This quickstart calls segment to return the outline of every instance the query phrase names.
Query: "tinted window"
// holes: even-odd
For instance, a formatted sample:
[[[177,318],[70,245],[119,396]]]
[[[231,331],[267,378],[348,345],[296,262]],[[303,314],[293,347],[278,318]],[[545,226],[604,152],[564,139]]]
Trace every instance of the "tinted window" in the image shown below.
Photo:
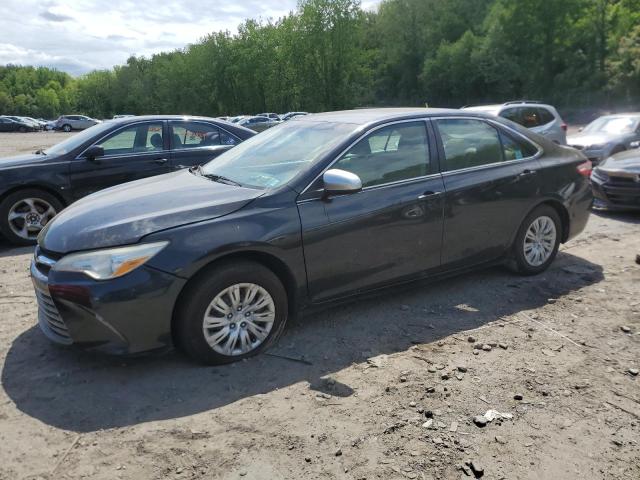
[[[512,108],[504,110],[500,114],[500,116],[507,119],[519,124],[522,124],[521,109],[517,108]]]
[[[479,166],[503,161],[502,147],[497,130],[483,121],[467,119],[442,119],[436,121],[442,141],[445,154],[445,164],[443,170],[448,171]]]
[[[377,130],[360,141],[345,154],[333,167],[355,173],[361,178],[363,187],[378,185],[427,175],[429,171],[429,154],[425,124],[421,122],[414,122],[394,125]]]
[[[138,124],[120,130],[99,144],[105,149],[105,155],[117,155],[148,152],[154,151],[163,150],[163,135],[161,123],[154,123],[150,124]]]
[[[555,118],[551,112],[544,108],[539,108],[537,109],[539,114],[541,124],[544,125],[552,122],[556,119]]]
[[[237,140],[218,128],[217,126],[211,124],[196,122],[172,122],[171,126],[172,130],[172,143],[174,149],[187,148],[193,148],[223,145],[235,145]]]
[[[537,153],[537,149],[529,143],[523,140],[516,139],[500,131],[500,136],[502,143],[504,155],[504,159],[507,161],[520,159],[530,157]]]

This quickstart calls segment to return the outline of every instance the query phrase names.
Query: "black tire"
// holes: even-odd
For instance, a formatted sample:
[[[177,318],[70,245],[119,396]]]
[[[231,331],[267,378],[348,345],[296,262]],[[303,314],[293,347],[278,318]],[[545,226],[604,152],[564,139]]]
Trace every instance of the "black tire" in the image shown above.
[[[22,126],[20,127],[19,128],[19,132],[24,133],[28,132],[27,131],[26,127]]]
[[[546,270],[556,257],[563,231],[563,226],[560,217],[555,209],[548,205],[540,205],[531,212],[523,221],[516,236],[512,249],[514,262],[513,269],[518,273],[526,276],[538,274]],[[553,221],[555,228],[555,241],[551,253],[544,263],[537,265],[532,265],[527,259],[525,255],[525,246],[524,248],[525,237],[529,228],[535,220],[542,217],[548,217]]]
[[[63,204],[53,195],[43,190],[31,188],[17,191],[12,193],[3,199],[0,203],[0,233],[11,243],[17,245],[34,245],[37,239],[32,239],[28,240],[19,236],[10,228],[8,215],[11,209],[18,201],[30,198],[40,199],[46,202],[58,213],[64,208]]]
[[[185,288],[176,308],[174,322],[174,333],[177,345],[196,361],[208,365],[217,365],[235,362],[258,354],[266,349],[276,341],[284,329],[288,316],[288,300],[286,291],[279,279],[271,270],[258,263],[240,260],[216,265],[196,275]],[[249,352],[236,355],[226,355],[216,351],[207,343],[203,329],[204,314],[215,297],[229,287],[241,283],[253,283],[265,289],[273,300],[275,308],[275,318],[269,333],[262,343]]]
[[[62,130],[65,132],[71,132],[72,128],[71,125],[67,124],[66,124],[62,126]]]

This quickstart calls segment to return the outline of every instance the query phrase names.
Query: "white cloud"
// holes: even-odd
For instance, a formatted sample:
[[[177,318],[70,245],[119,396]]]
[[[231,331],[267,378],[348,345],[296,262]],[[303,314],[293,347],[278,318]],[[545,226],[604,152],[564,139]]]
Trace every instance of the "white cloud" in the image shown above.
[[[76,74],[124,63],[129,56],[151,54],[183,47],[198,40],[211,32],[222,30],[236,31],[238,25],[247,18],[277,19],[295,9],[297,0],[200,0],[193,2],[176,0],[0,0],[0,42],[0,64],[12,63],[27,65],[41,65],[53,67]],[[381,0],[364,0],[362,8],[372,8]]]

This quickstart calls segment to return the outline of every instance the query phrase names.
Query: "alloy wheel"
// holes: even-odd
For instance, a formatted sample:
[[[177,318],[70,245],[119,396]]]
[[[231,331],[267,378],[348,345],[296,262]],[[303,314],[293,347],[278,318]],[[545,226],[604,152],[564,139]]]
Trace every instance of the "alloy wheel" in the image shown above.
[[[18,201],[10,208],[8,215],[8,224],[12,232],[19,237],[26,240],[35,240],[42,229],[57,213],[53,206],[48,202],[40,198],[26,198]]]
[[[253,283],[238,283],[228,287],[216,295],[207,308],[203,320],[203,332],[206,341],[215,352],[228,356],[236,356],[248,353],[260,346],[270,334],[275,320],[275,304],[273,299],[266,289]]]
[[[524,256],[526,260],[531,266],[536,267],[543,265],[553,254],[555,246],[557,234],[555,223],[549,216],[540,216],[535,219],[528,228],[524,238]]]

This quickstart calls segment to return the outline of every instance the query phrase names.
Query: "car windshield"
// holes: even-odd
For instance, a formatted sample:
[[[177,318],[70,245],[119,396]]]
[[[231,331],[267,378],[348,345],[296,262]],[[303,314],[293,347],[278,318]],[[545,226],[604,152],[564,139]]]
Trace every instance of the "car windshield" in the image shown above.
[[[81,145],[111,128],[112,124],[107,122],[98,124],[80,132],[53,146],[45,150],[44,153],[48,155],[63,155],[68,153]]]
[[[222,177],[245,186],[264,189],[279,187],[287,182],[337,145],[356,129],[358,125],[325,122],[297,121],[281,124],[249,139],[206,164],[202,169],[202,174]]]
[[[630,117],[601,117],[590,123],[583,131],[589,133],[602,133],[621,134],[630,133],[634,131],[638,122],[638,118]]]

